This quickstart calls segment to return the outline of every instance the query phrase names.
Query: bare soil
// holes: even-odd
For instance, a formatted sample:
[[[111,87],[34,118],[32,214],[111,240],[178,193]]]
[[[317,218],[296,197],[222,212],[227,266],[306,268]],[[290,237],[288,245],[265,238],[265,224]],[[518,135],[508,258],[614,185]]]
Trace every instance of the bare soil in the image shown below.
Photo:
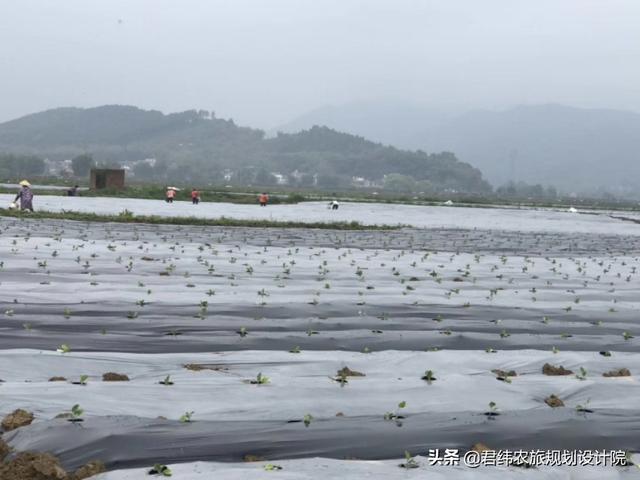
[[[5,417],[2,421],[1,425],[4,431],[10,431],[31,424],[35,416],[32,413],[22,409],[18,409],[13,412]]]

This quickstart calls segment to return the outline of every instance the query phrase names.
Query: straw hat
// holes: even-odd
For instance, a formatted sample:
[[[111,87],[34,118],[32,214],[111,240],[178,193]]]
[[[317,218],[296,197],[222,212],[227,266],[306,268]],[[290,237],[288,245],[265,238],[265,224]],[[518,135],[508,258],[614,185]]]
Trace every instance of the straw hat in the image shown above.
[[[32,185],[26,180],[21,180],[23,181],[19,182],[19,185],[24,186],[30,187]]]

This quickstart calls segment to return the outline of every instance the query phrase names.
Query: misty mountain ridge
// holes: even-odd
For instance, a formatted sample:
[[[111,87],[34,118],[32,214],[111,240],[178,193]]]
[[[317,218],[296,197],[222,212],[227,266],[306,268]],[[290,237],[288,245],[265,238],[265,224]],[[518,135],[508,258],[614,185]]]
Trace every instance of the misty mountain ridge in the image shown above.
[[[188,181],[222,181],[226,170],[232,170],[237,181],[246,184],[273,181],[271,173],[296,174],[303,187],[315,184],[325,187],[347,187],[354,177],[363,177],[379,184],[387,174],[399,174],[420,182],[420,191],[436,191],[453,190],[473,193],[490,192],[491,186],[483,179],[480,171],[460,161],[450,152],[430,154],[424,152],[402,150],[370,141],[363,137],[340,132],[332,128],[315,126],[292,134],[281,133],[268,139],[262,130],[237,126],[233,121],[216,118],[210,111],[194,110],[169,114],[128,106],[110,105],[91,108],[60,108],[33,114],[0,124],[0,152],[35,155],[55,160],[67,159],[88,151],[100,162],[128,162],[150,158],[157,158],[157,165],[134,172],[137,177],[157,180]]]
[[[640,114],[624,110],[579,108],[553,104],[521,106],[502,111],[477,110],[451,116],[425,107],[414,107],[407,109],[400,105],[358,103],[323,108],[302,116],[281,127],[283,131],[301,129],[316,124],[322,124],[403,148],[454,152],[459,159],[480,169],[491,183],[498,185],[511,181],[554,185],[566,192],[592,192],[604,189],[614,193],[626,194],[637,191],[640,185]]]

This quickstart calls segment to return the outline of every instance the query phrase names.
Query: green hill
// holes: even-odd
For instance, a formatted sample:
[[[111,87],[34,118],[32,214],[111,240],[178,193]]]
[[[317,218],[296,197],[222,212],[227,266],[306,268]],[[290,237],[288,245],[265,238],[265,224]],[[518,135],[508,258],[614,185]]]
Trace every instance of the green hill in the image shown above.
[[[435,154],[402,150],[369,141],[361,137],[318,126],[297,133],[281,134],[269,139],[261,130],[238,126],[231,120],[220,119],[205,111],[188,111],[166,115],[157,111],[147,111],[129,106],[103,106],[89,109],[61,108],[30,115],[0,124],[0,154],[34,155],[54,160],[68,159],[85,152],[90,153],[96,161],[107,164],[132,162],[153,157],[158,160],[154,168],[144,165],[133,168],[137,177],[145,179],[169,179],[176,181],[220,182],[224,171],[232,171],[234,182],[265,184],[273,181],[272,172],[288,175],[297,170],[296,181],[303,183],[317,182],[321,186],[337,187],[348,184],[354,176],[380,183],[385,175],[394,174],[411,177],[419,188],[437,191],[449,189],[478,193],[492,190],[479,171],[447,152]]]

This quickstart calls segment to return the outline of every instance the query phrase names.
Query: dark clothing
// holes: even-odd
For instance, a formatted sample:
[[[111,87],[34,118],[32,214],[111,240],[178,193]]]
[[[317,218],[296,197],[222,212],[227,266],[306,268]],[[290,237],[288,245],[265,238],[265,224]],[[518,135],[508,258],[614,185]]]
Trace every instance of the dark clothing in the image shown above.
[[[77,196],[77,187],[73,187],[67,191],[67,195],[70,196]]]
[[[32,203],[33,199],[33,193],[29,187],[23,187],[18,193],[14,201],[20,200],[20,206],[21,210],[28,210],[33,211],[33,207]]]
[[[192,204],[196,205],[199,204],[200,199],[198,198],[200,197],[192,197]]]

